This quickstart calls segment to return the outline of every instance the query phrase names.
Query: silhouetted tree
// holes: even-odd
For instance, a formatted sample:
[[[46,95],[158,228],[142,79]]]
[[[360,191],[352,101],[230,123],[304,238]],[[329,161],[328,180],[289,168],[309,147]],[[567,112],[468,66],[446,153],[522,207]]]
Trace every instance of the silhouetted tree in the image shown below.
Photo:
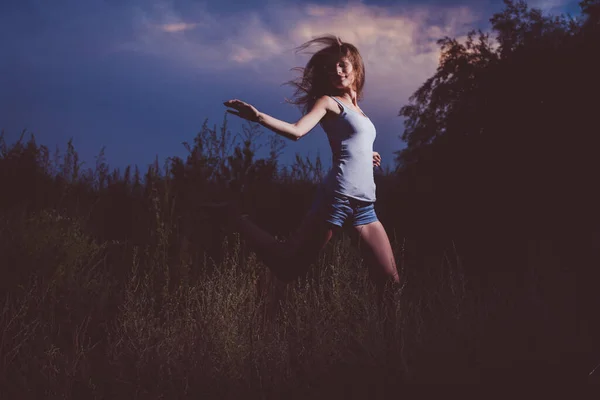
[[[539,10],[529,9],[525,3],[506,0],[506,9],[490,18],[496,37],[497,46],[481,31],[471,31],[464,45],[449,37],[439,40],[442,52],[438,69],[410,98],[410,103],[399,111],[406,118],[403,137],[408,147],[396,154],[401,180],[418,199],[413,204],[415,210],[413,224],[421,220],[455,232],[493,231],[501,228],[545,231],[569,224],[575,214],[580,219],[592,214],[593,180],[599,170],[598,159],[590,149],[597,148],[598,138],[591,104],[597,105],[599,63],[593,49],[597,51],[598,35],[583,34],[582,23],[560,17],[544,16]]]

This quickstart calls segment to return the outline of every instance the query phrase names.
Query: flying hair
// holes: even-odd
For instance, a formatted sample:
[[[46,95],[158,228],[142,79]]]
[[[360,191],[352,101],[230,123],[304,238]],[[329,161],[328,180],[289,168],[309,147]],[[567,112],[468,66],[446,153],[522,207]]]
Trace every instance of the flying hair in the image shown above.
[[[301,53],[312,55],[305,67],[295,67],[290,70],[299,72],[302,76],[284,83],[295,87],[295,92],[291,99],[286,99],[286,102],[297,105],[302,108],[302,113],[306,114],[316,100],[324,95],[331,95],[337,91],[332,84],[326,69],[343,57],[347,57],[352,64],[355,74],[355,88],[359,101],[362,97],[365,80],[365,67],[361,56],[358,50],[354,45],[342,41],[340,37],[328,34],[314,38],[302,44],[295,49],[296,54]],[[315,46],[321,48],[313,53],[307,50]]]

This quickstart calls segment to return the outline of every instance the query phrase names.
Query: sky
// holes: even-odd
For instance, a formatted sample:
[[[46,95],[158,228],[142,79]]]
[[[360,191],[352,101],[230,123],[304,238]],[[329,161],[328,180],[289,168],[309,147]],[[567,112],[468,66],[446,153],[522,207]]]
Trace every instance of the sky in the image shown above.
[[[219,1],[171,0],[1,0],[0,5],[0,127],[8,144],[16,141],[23,130],[35,135],[37,143],[63,151],[71,138],[85,168],[94,166],[100,150],[105,147],[105,157],[111,169],[137,164],[143,171],[157,156],[161,165],[167,157],[188,155],[182,142],[192,142],[204,121],[221,126],[225,113],[224,100],[238,98],[277,118],[293,123],[301,117],[299,108],[284,101],[293,95],[293,88],[281,84],[298,76],[290,69],[307,64],[309,55],[295,53],[293,48],[320,34],[333,34],[357,46],[365,62],[366,82],[361,107],[374,123],[378,134],[373,148],[382,155],[384,166],[393,166],[394,152],[402,148],[403,119],[397,114],[413,92],[435,72],[439,58],[438,39],[448,36],[463,40],[471,29],[490,30],[489,17],[504,8],[501,0],[401,0],[355,1],[241,0]],[[284,164],[290,163],[297,153],[313,159],[319,154],[328,168],[331,154],[325,134],[319,126],[298,142],[287,141],[280,160]],[[563,12],[578,13],[577,0],[532,0],[528,4],[557,15]],[[229,128],[233,134],[241,132],[244,121],[229,115]],[[265,129],[264,137],[275,134]]]

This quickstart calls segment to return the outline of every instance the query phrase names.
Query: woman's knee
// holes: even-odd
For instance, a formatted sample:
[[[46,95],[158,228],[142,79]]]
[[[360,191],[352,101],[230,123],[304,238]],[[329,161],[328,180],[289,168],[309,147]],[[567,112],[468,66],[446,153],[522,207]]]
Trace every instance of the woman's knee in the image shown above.
[[[370,267],[370,274],[371,278],[375,283],[385,285],[383,284],[389,283],[396,284],[400,282],[400,277],[395,264],[389,265],[378,265],[377,263],[373,263]]]
[[[281,243],[272,249],[263,257],[263,261],[275,276],[283,282],[288,283],[296,279],[307,272],[310,266],[317,258],[318,254],[314,255],[286,243]]]

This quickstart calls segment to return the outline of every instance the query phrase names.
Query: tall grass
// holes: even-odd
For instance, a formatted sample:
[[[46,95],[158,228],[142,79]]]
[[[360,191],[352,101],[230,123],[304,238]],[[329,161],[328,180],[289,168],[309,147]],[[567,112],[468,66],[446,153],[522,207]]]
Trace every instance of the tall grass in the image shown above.
[[[409,283],[404,291],[395,293],[391,321],[382,319],[377,307],[375,291],[363,263],[345,235],[330,244],[306,276],[287,286],[276,281],[252,253],[245,252],[238,236],[227,237],[223,244],[224,258],[217,264],[209,258],[196,274],[190,273],[190,264],[167,257],[168,233],[160,222],[154,229],[158,239],[155,248],[131,246],[128,251],[116,251],[124,243],[98,243],[82,231],[80,223],[56,213],[41,212],[23,220],[4,218],[2,228],[3,250],[18,255],[19,263],[3,267],[17,272],[19,285],[6,288],[1,320],[0,371],[3,396],[25,398],[178,398],[187,396],[273,398],[294,394],[304,396],[348,390],[370,390],[371,386],[382,388],[412,379],[420,349],[437,341],[430,328],[435,325],[443,326],[447,335],[459,333],[466,292],[460,265],[454,253],[441,261],[437,286],[422,288],[408,271]],[[20,265],[35,265],[35,270],[18,275]],[[121,258],[109,257],[111,251],[121,254]]]
[[[2,398],[149,398],[312,398],[322,396],[342,397],[393,394],[402,382],[478,382],[485,378],[484,369],[508,367],[518,357],[531,360],[561,351],[560,336],[547,333],[563,314],[552,316],[556,305],[545,302],[555,296],[542,293],[552,289],[544,280],[556,266],[547,246],[538,246],[529,253],[533,286],[514,287],[506,275],[496,274],[482,291],[466,279],[459,252],[451,242],[440,256],[418,252],[416,242],[397,237],[393,240],[400,270],[407,283],[403,290],[394,292],[389,312],[381,313],[377,306],[377,294],[363,262],[345,234],[330,243],[306,275],[288,286],[276,281],[236,235],[226,237],[222,244],[223,257],[217,262],[206,257],[201,266],[192,266],[184,253],[175,258],[169,252],[172,227],[163,222],[157,208],[154,245],[135,246],[120,242],[99,243],[83,231],[81,221],[48,210],[31,215],[3,216],[1,228],[2,252],[12,263],[3,265],[4,295],[0,320],[0,383]],[[535,370],[540,364],[516,364],[512,367],[525,377],[544,376]],[[546,272],[534,270],[544,264]],[[524,301],[524,296],[534,297],[533,301]],[[504,325],[511,320],[519,326]]]

